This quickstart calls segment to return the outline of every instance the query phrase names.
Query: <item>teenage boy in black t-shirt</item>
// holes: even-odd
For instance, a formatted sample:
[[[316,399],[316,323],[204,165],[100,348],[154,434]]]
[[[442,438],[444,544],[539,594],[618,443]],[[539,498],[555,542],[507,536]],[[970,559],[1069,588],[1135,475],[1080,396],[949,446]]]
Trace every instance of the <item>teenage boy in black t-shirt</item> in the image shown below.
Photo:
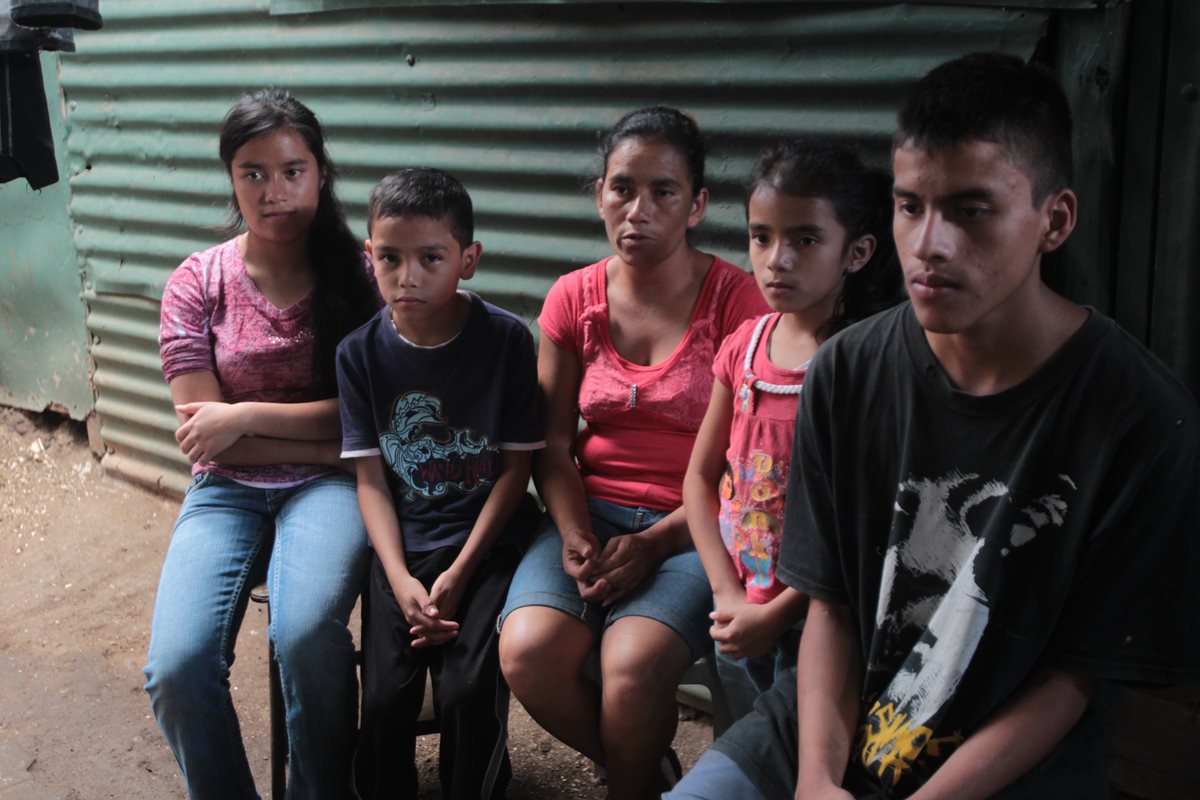
[[[384,178],[369,198],[367,248],[386,308],[338,345],[337,362],[344,458],[356,459],[359,506],[374,550],[363,624],[363,727],[356,759],[357,788],[362,798],[416,797],[415,726],[423,701],[426,670],[434,674],[434,703],[440,723],[439,773],[445,798],[503,798],[510,773],[506,741],[508,690],[499,672],[496,621],[519,557],[518,538],[532,530],[537,511],[527,492],[532,451],[544,446],[532,336],[522,320],[459,288],[459,281],[472,278],[482,250],[473,237],[472,204],[462,184],[440,170],[408,168]]]
[[[822,347],[809,371],[799,413],[779,577],[812,598],[795,674],[782,677],[749,717],[722,737],[668,798],[1107,797],[1107,713],[1111,681],[1178,682],[1200,679],[1200,616],[1190,582],[1200,565],[1196,518],[1188,503],[1200,486],[1200,413],[1188,392],[1149,352],[1102,315],[1053,293],[1040,278],[1041,257],[1063,244],[1075,225],[1076,198],[1070,187],[1070,116],[1062,91],[1048,74],[1007,55],[977,54],[943,64],[918,82],[900,113],[894,149],[895,235],[911,302],[851,328]]]

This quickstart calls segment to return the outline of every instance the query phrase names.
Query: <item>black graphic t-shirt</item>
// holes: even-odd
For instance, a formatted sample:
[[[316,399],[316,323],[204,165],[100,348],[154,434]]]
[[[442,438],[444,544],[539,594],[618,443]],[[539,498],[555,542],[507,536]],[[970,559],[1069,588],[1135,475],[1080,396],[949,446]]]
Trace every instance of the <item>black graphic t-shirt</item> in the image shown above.
[[[848,330],[819,351],[808,375],[798,417],[795,463],[786,503],[786,532],[777,573],[785,583],[818,598],[851,606],[865,660],[859,739],[849,769],[864,772],[890,796],[908,796],[1042,667],[1122,681],[1167,682],[1200,678],[1200,615],[1192,582],[1200,563],[1200,539],[1191,499],[1200,487],[1200,414],[1190,394],[1150,353],[1108,319],[1093,311],[1084,326],[1032,378],[1000,394],[978,397],[953,389],[931,351],[907,303]],[[1094,707],[1056,751],[1014,788],[1016,796],[1053,796],[1037,789],[1060,785],[1066,770],[1077,788],[1092,778],[1107,786],[1101,722]]]
[[[533,337],[519,318],[466,292],[472,309],[463,330],[447,344],[429,348],[415,346],[402,339],[393,326],[387,307],[341,342],[336,353],[344,458],[383,456],[406,550],[419,553],[449,545],[460,546],[466,541],[500,471],[500,450],[535,450],[544,446],[543,426],[539,407]]]

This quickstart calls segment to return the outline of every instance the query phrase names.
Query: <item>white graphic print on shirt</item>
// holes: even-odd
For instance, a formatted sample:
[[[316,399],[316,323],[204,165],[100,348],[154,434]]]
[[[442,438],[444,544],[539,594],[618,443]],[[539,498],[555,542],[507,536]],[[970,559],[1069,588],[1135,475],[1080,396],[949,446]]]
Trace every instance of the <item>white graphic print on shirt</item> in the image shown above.
[[[867,715],[862,732],[860,760],[888,786],[892,786],[924,751],[937,760],[945,757],[942,746],[956,747],[963,737],[957,730],[937,739],[931,738],[945,706],[954,696],[987,626],[991,602],[980,586],[979,573],[995,560],[1034,540],[1046,526],[1061,527],[1067,514],[1067,503],[1059,493],[1044,494],[1018,510],[1014,508],[1010,488],[1001,481],[983,479],[978,475],[952,472],[940,478],[912,478],[900,484],[895,508],[893,542],[886,553],[876,620],[877,636],[890,644],[910,639],[915,630],[919,637]],[[971,520],[981,520],[976,528],[1002,532],[986,537],[972,529]],[[1065,492],[1076,488],[1067,475],[1059,475]],[[1001,526],[990,525],[998,516],[1014,518]]]

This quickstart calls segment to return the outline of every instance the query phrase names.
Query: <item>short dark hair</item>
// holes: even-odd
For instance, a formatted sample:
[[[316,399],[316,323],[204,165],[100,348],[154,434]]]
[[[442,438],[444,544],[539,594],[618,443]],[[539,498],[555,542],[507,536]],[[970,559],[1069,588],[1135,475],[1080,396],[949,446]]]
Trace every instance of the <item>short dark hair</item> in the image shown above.
[[[673,148],[684,160],[688,170],[693,198],[705,187],[705,145],[698,126],[692,117],[676,109],[663,106],[655,106],[632,111],[623,116],[609,132],[603,136],[599,148],[600,173],[597,177],[602,180],[606,176],[609,158],[618,145],[627,139],[633,138],[648,142],[666,144]]]
[[[898,127],[893,142],[895,149],[910,144],[930,152],[949,150],[972,140],[991,142],[1003,148],[1014,164],[1025,172],[1033,187],[1033,203],[1038,204],[1052,192],[1070,187],[1072,179],[1071,114],[1065,95],[1055,76],[1042,67],[1029,64],[1014,56],[997,53],[974,53],[936,66],[913,86],[898,115]]]
[[[396,170],[381,180],[371,192],[367,212],[368,237],[375,221],[382,218],[420,216],[444,221],[461,247],[466,248],[474,241],[473,206],[469,195],[464,186],[452,175],[436,168],[418,167],[407,167]]]

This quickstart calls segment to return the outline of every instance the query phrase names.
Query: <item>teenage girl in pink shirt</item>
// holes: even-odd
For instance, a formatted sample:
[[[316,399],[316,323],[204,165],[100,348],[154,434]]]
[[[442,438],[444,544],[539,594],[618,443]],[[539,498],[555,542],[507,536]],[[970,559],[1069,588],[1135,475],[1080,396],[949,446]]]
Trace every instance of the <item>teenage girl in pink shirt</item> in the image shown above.
[[[768,689],[779,672],[795,664],[807,597],[776,580],[775,564],[783,534],[785,489],[788,483],[797,407],[807,365],[821,343],[850,324],[899,302],[904,294],[891,233],[891,176],[883,170],[865,167],[854,152],[842,146],[803,140],[777,143],[762,154],[755,165],[746,194],[750,260],[759,289],[774,312],[747,322],[725,340],[715,362],[711,400],[697,438],[683,486],[689,529],[710,581],[715,602],[710,632],[731,718],[735,721],[750,710],[757,695]]]
[[[512,690],[531,715],[553,735],[606,768],[611,797],[648,798],[664,788],[663,764],[676,726],[674,690],[686,667],[708,647],[707,618],[712,601],[701,563],[692,546],[682,507],[682,478],[711,389],[711,364],[721,340],[744,320],[766,310],[749,274],[688,244],[687,233],[703,219],[706,206],[703,145],[694,121],[677,110],[659,107],[634,111],[619,121],[601,145],[602,174],[595,184],[596,203],[615,255],[561,277],[549,292],[540,317],[539,382],[546,401],[546,449],[535,459],[534,476],[549,517],[516,573],[505,609],[500,644],[502,668]],[[598,645],[598,681],[583,670]]]
[[[180,511],[162,570],[153,618],[146,684],[158,722],[179,763],[190,797],[226,800],[257,797],[229,690],[229,666],[251,587],[266,578],[271,596],[270,636],[279,662],[290,757],[288,798],[347,797],[357,717],[357,690],[353,641],[346,624],[363,583],[367,561],[366,537],[357,505],[354,477],[339,470],[340,434],[333,355],[340,339],[372,315],[378,304],[359,243],[347,228],[333,189],[334,174],[319,122],[309,109],[283,91],[269,89],[241,99],[228,114],[220,135],[220,154],[233,188],[231,214],[243,234],[188,258],[172,274],[163,293],[160,340],[163,369],[180,423],[176,438],[194,473]]]

